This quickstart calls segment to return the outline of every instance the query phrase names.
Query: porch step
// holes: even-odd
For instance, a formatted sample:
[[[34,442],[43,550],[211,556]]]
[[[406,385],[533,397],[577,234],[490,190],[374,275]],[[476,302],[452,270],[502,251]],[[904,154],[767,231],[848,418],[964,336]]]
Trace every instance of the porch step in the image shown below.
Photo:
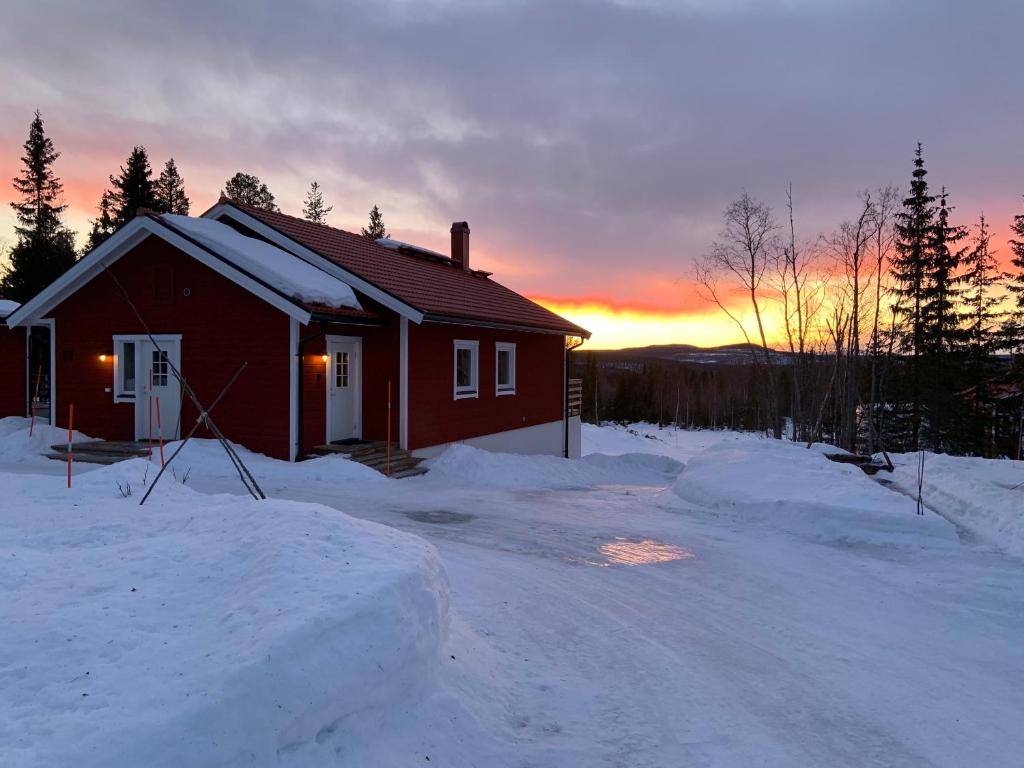
[[[108,465],[134,458],[145,457],[149,456],[149,446],[148,442],[122,441],[109,441],[97,440],[95,441],[78,442],[72,444],[73,461],[77,462]],[[51,452],[44,455],[48,458],[63,461],[67,461],[67,443],[51,445]]]
[[[316,446],[312,449],[312,457],[326,455],[339,454],[373,469],[383,474],[387,474],[388,463],[387,444],[383,441],[368,441],[356,443],[335,443]],[[427,470],[420,466],[423,459],[413,456],[393,443],[391,447],[390,466],[390,477],[401,478],[425,474]]]

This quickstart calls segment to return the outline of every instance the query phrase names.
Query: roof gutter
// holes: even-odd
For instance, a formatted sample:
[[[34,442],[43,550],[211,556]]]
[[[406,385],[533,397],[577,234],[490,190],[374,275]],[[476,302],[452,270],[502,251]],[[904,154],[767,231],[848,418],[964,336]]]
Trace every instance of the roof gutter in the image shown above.
[[[518,331],[565,336],[577,336],[588,340],[591,335],[590,331],[574,326],[570,328],[556,328],[552,326],[544,327],[490,321],[431,314],[424,314],[423,322],[480,327],[501,330]]]

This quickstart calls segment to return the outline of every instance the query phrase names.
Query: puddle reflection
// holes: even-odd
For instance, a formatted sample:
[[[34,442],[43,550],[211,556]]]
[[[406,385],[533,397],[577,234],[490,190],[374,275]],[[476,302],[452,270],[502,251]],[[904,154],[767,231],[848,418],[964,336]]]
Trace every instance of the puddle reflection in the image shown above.
[[[694,554],[680,547],[649,539],[634,541],[622,538],[617,539],[603,545],[599,549],[600,553],[606,558],[608,564],[642,565],[694,558]]]

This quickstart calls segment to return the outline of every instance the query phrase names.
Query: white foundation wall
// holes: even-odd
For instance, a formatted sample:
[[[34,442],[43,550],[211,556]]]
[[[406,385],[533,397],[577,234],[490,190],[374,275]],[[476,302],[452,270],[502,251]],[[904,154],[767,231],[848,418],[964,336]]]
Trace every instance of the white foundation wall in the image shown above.
[[[564,433],[565,423],[560,420],[518,429],[470,438],[456,442],[495,452],[562,456],[564,452]],[[580,418],[572,417],[569,424],[569,453],[571,458],[578,458],[581,450],[581,435]],[[436,456],[443,452],[451,442],[413,450],[411,454],[417,457],[428,458]]]

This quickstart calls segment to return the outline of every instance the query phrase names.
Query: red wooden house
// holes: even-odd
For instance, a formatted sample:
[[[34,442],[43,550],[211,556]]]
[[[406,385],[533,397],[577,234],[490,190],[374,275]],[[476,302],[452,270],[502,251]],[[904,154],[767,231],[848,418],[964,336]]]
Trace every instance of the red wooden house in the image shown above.
[[[0,391],[0,415],[26,414],[35,379],[42,378],[52,423],[65,423],[69,403],[75,403],[75,429],[110,440],[143,439],[151,430],[152,401],[159,397],[164,438],[188,432],[198,415],[171,369],[177,367],[202,403],[209,404],[244,363],[244,370],[212,414],[226,437],[267,455],[294,460],[329,442],[391,439],[416,456],[431,456],[455,441],[508,452],[579,455],[579,421],[567,408],[566,349],[590,334],[470,267],[469,228],[463,221],[452,226],[452,253],[446,256],[393,240],[374,241],[345,231],[222,199],[200,219],[144,212],[30,301],[8,314],[0,342],[5,385]]]

